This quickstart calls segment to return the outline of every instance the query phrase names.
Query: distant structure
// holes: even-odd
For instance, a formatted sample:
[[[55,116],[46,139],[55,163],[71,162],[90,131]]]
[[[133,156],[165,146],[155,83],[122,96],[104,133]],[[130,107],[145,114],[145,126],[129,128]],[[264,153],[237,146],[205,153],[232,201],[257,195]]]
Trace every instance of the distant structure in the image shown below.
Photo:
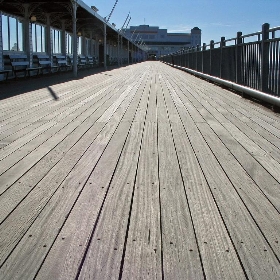
[[[191,33],[168,33],[166,29],[160,29],[158,26],[141,25],[137,26],[130,26],[130,28],[126,30],[126,36],[133,41],[137,42],[141,42],[145,43],[149,58],[157,58],[160,56],[165,55],[176,52],[185,48],[194,47],[201,44],[201,29],[195,27],[191,29]]]

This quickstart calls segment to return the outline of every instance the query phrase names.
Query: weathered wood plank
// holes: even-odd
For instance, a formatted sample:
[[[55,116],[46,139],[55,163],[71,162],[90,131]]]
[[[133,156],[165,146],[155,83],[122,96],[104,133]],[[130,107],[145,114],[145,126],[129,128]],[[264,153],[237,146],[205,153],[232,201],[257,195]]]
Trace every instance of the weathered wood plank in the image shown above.
[[[280,250],[279,243],[276,243],[280,230],[280,215],[267,198],[261,191],[253,180],[248,175],[242,167],[236,160],[232,154],[230,154],[228,150],[217,136],[211,129],[208,124],[197,124],[199,130],[210,148],[230,180],[234,187],[234,188],[244,203],[272,249],[274,253],[280,260]],[[260,212],[259,208],[260,204],[267,211]]]
[[[252,218],[246,207],[233,188],[231,183],[209,148],[206,144],[202,145],[203,139],[197,128],[193,125],[184,126],[201,167],[209,185],[212,193],[218,206],[232,241],[248,277],[266,279],[277,279],[280,274],[280,265],[274,253]],[[179,113],[184,123],[190,117],[182,112]]]
[[[280,122],[277,114],[214,85],[158,62],[146,62],[59,84],[53,83],[50,76],[43,80],[42,87],[0,101],[0,154],[6,158],[1,160],[0,191],[0,278],[11,279],[170,279],[278,279],[280,274],[279,220],[280,206],[279,148]],[[55,102],[47,86],[60,98]],[[51,121],[54,125],[44,132],[44,126]],[[41,136],[36,136],[35,128],[42,131]],[[19,88],[24,83],[18,83],[14,89],[19,92]],[[5,154],[14,145],[15,150]],[[31,138],[23,136],[30,134]]]
[[[226,109],[230,114],[227,115],[227,118],[233,123],[242,131],[267,151],[270,152],[270,151],[274,152],[275,151],[274,155],[279,155],[280,143],[279,138],[269,132],[265,130],[257,123],[252,120],[250,116],[245,115],[236,110],[236,105],[229,102],[223,101],[223,98],[215,93],[213,94],[204,94],[204,96],[213,107],[215,107],[219,112],[221,109]],[[258,137],[261,135],[263,137]]]
[[[170,119],[175,147],[184,183],[185,190],[194,226],[203,266],[204,273],[207,279],[245,279],[244,273],[225,226],[209,187],[196,157],[192,146],[188,139],[188,135],[184,133],[184,126],[192,125],[192,120],[186,118],[183,123],[178,115],[173,114],[173,118]],[[169,94],[165,93],[167,106],[169,111],[176,109],[170,104],[174,102],[178,111],[184,112],[187,110],[173,88]],[[165,82],[169,81],[164,77]]]
[[[124,125],[117,123],[112,117],[111,123],[94,142],[64,180],[57,191],[50,200],[47,205],[25,235],[15,250],[11,255],[5,264],[7,267],[13,267],[12,271],[8,269],[4,271],[7,275],[11,274],[20,278],[24,276],[27,268],[29,275],[34,275],[40,266],[40,261],[42,262],[48,252],[44,247],[45,243],[49,249],[62,228],[61,227],[68,218],[69,214],[73,212],[73,205],[81,195],[83,197],[82,206],[90,198],[99,200],[99,207],[91,209],[95,212],[100,206],[103,200],[102,193],[106,193],[106,189],[100,191],[100,185],[94,190],[95,194],[89,197],[88,193],[92,188],[91,182],[96,178],[89,178],[92,172],[112,137],[114,137],[114,141],[106,157],[107,161],[109,155],[114,151],[114,155],[118,155],[118,149],[123,146],[123,141],[126,135],[125,131],[129,129],[130,123],[125,121]],[[130,97],[125,100],[126,105],[121,104],[116,114],[124,115],[130,108],[129,106],[137,91],[136,87],[131,93]],[[74,246],[69,248],[68,243],[65,243],[63,239],[56,239],[63,242],[63,246],[66,244],[68,249],[80,250],[83,253],[82,247],[77,244],[78,240],[74,239]],[[80,221],[89,221],[81,219],[85,217],[84,208],[80,209],[81,205],[78,203],[78,213],[81,214]],[[65,279],[60,269],[51,271],[48,273],[57,273],[54,279],[61,277]],[[24,258],[24,253],[21,258],[16,257],[19,249],[28,254],[29,258]],[[72,264],[68,269],[76,274],[78,269],[74,270]],[[90,232],[83,238],[82,242],[87,242]],[[77,234],[81,236],[80,227],[76,228]],[[70,263],[68,259],[65,259],[65,263],[61,262],[64,268],[66,263]],[[81,258],[72,259],[76,264]],[[115,144],[120,140],[117,150]],[[130,107],[135,113],[135,106]],[[50,278],[44,273],[42,277]],[[92,224],[89,224],[89,229],[92,229]],[[75,277],[65,277],[72,280]],[[107,172],[114,172],[112,168]],[[98,170],[99,174],[102,175],[102,171]],[[86,193],[85,188],[90,188]],[[32,233],[32,238],[27,237]],[[91,219],[90,211],[88,218]],[[70,222],[70,227],[74,224]],[[31,252],[28,248],[33,248]],[[106,168],[103,164],[102,169]],[[111,177],[105,177],[106,180]],[[58,263],[55,261],[55,267]],[[142,94],[138,93],[138,97]],[[35,229],[41,229],[40,231]],[[51,261],[55,260],[51,258]]]
[[[15,253],[12,255],[16,255],[16,251],[20,249],[19,242],[30,226],[38,216],[41,211],[47,204],[56,192],[57,194],[54,198],[60,197],[67,189],[62,188],[61,183],[75,171],[82,174],[87,171],[82,168],[85,166],[92,166],[98,160],[118,125],[119,124],[113,121],[107,124],[102,131],[93,142],[89,143],[86,147],[86,149],[77,144],[59,163],[56,169],[51,170],[40,182],[36,188],[29,194],[28,199],[23,201],[2,224],[2,229],[0,237],[1,243],[5,244],[5,250],[0,252],[0,257],[1,265],[6,258],[14,249],[15,245],[17,245]],[[66,198],[75,199],[71,195],[72,192],[77,192],[77,185],[78,185],[78,190],[82,187],[82,183],[75,185],[76,180],[74,175],[73,182],[68,185],[73,190],[67,194]],[[117,114],[124,114],[129,104],[129,99],[124,101],[128,104],[119,110]],[[63,210],[68,204],[63,204],[61,200]],[[11,229],[13,229],[13,234],[7,234]],[[24,256],[20,261],[27,260]],[[9,273],[12,271],[8,270],[4,273]],[[52,207],[56,206],[55,200]],[[12,259],[10,255],[8,261]],[[84,152],[80,153],[83,148]],[[44,188],[47,184],[48,188]],[[55,171],[60,169],[60,172]],[[132,94],[130,100],[134,95]]]
[[[78,126],[84,121],[87,120],[93,124],[104,113],[108,106],[109,106],[118,98],[118,94],[116,93],[104,91],[98,100],[88,100],[87,104],[81,107],[80,115],[78,115],[75,119],[75,115],[73,118],[68,117],[66,122],[64,120],[61,130],[54,134],[54,137],[47,138],[47,140],[41,144],[38,148],[24,157],[25,153],[22,151],[15,152],[7,158],[6,162],[2,161],[3,165],[1,167],[8,171],[0,176],[0,178],[3,183],[1,187],[1,193],[3,193],[6,189],[22,175],[39,160],[54,147],[59,143],[59,139],[64,139],[64,134],[68,134],[67,130],[74,130]],[[24,152],[28,152],[30,147],[28,145],[28,150]],[[15,177],[14,174],[17,174],[19,177]],[[21,161],[18,160],[23,157]],[[46,137],[44,134],[42,137]]]
[[[184,186],[178,163],[167,113],[163,93],[161,92],[157,95],[158,131],[159,174],[160,193],[161,213],[162,237],[163,263],[163,269],[164,279],[203,279],[203,271],[197,242],[184,188]]]
[[[69,115],[73,115],[77,110],[83,110],[84,105],[96,98],[99,99],[99,95],[104,95],[104,93],[109,92],[115,90],[114,85],[110,85],[101,89],[93,94],[91,89],[87,87],[83,88],[78,94],[70,96],[67,100],[52,103],[51,106],[47,106],[44,110],[39,110],[39,112],[32,112],[19,120],[19,124],[15,128],[16,132],[18,127],[20,130],[19,133],[12,133],[10,139],[5,137],[10,135],[9,129],[6,135],[6,131],[3,132],[5,136],[4,139],[14,143],[7,146],[1,150],[0,157],[1,158],[13,152],[21,147],[25,143],[29,140],[33,140],[36,136],[40,135],[41,126],[45,125],[51,121],[60,122],[64,119]],[[28,124],[31,124],[33,119],[35,120],[31,132],[29,132],[29,128],[26,123],[29,119]],[[22,126],[28,128],[26,129],[20,129],[21,125]],[[36,125],[38,131],[36,131]],[[31,135],[35,134],[35,136]],[[21,137],[18,139],[17,137]]]
[[[128,234],[125,250],[125,254],[121,274],[121,279],[162,279],[162,271],[161,254],[162,250],[161,245],[160,214],[159,184],[158,171],[157,131],[156,99],[158,87],[155,75],[153,75],[149,98],[147,105],[147,116],[145,122],[144,132],[136,180]]]
[[[189,99],[191,99],[194,105],[212,128],[222,137],[223,141],[228,143],[229,150],[231,151],[251,177],[256,181],[261,189],[274,205],[279,210],[279,196],[280,192],[279,187],[279,182],[270,174],[276,174],[278,169],[274,166],[279,164],[264,151],[261,149],[253,142],[252,147],[248,144],[249,151],[246,150],[246,146],[239,144],[232,134],[234,131],[238,135],[244,135],[243,132],[236,128],[229,120],[222,122],[225,117],[220,118],[220,113],[216,113],[215,117],[210,113],[216,108],[211,108],[206,101],[199,96],[194,99],[193,95],[196,95],[192,92],[191,96],[185,92],[182,92],[181,97],[184,101],[188,111],[190,106]],[[222,125],[227,128],[230,137],[224,137],[226,134],[221,134]],[[193,115],[191,111],[194,122],[197,118],[197,114]],[[261,165],[255,156],[255,155],[261,154],[259,157]],[[206,106],[208,110],[202,109],[202,104]],[[233,140],[237,144],[233,146]],[[261,155],[267,155],[266,157],[262,157]],[[271,166],[271,161],[275,164]],[[215,128],[221,127],[216,131]],[[173,86],[177,86],[175,82]],[[249,139],[245,135],[245,139]],[[250,152],[253,148],[254,152]],[[263,168],[267,166],[267,170]],[[220,124],[219,119],[222,124]]]
[[[243,98],[239,95],[212,83],[206,83],[197,77],[188,75],[188,84],[191,85],[191,88],[207,93],[209,95],[219,96],[219,99],[223,100],[227,103],[233,105],[236,110],[242,110],[245,116],[249,116],[253,115],[269,123],[275,125],[279,130],[280,126],[279,115],[273,112],[269,109],[257,103]],[[182,72],[175,76],[180,76],[181,80],[183,80],[187,77],[185,73]]]
[[[141,146],[141,141],[143,134],[144,125],[143,121],[133,122],[128,138],[124,147],[124,151],[119,161],[110,184],[109,189],[101,214],[90,243],[79,275],[79,279],[87,278],[96,279],[118,279],[121,267],[123,253],[127,228],[129,221],[129,215],[135,187],[135,178],[137,171],[138,159]]]

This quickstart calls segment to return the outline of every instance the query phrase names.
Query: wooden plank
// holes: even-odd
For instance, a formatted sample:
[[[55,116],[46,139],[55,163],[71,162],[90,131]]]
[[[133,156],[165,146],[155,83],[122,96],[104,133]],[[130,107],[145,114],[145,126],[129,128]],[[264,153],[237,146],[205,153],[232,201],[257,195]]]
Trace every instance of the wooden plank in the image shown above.
[[[207,93],[200,91],[194,96],[199,96],[202,94],[204,97],[205,101],[207,101],[212,108],[214,108],[224,115],[226,114],[226,118],[233,123],[242,131],[262,147],[265,151],[269,152],[273,152],[275,157],[280,158],[279,153],[280,143],[279,138],[267,131],[262,128],[259,124],[254,122],[250,116],[248,117],[240,113],[239,112],[237,107],[232,107],[233,105],[229,103],[225,103],[224,101],[220,100],[220,96],[216,97],[216,93],[209,93],[207,89]],[[263,138],[258,136],[262,134]],[[247,114],[249,113],[247,109]],[[210,108],[208,107],[210,112]]]
[[[27,200],[24,200],[6,220],[2,224],[1,241],[8,245],[4,249],[0,254],[0,258],[1,262],[5,260],[5,256],[12,250],[17,239],[19,241],[24,233],[37,217],[38,214],[43,207],[48,203],[48,199],[52,197],[53,193],[60,189],[60,185],[65,179],[69,172],[83,159],[81,163],[86,163],[90,166],[94,162],[92,153],[94,153],[96,160],[99,158],[118,125],[119,124],[113,121],[107,124],[97,138],[86,146],[86,149],[77,145],[59,162],[58,166],[50,172],[44,178],[29,195]],[[11,236],[4,233],[14,227],[21,229],[19,233],[16,229]],[[127,108],[121,108],[118,112],[120,114],[124,114]],[[49,185],[49,188],[43,188],[44,185]],[[78,150],[85,149],[83,153]],[[60,172],[56,172],[57,168]]]
[[[199,130],[205,140],[230,180],[239,196],[252,216],[260,230],[266,239],[276,256],[280,259],[280,250],[279,243],[275,243],[278,239],[278,234],[280,231],[280,216],[278,211],[273,206],[267,198],[261,191],[254,181],[251,179],[241,165],[237,161],[233,155],[229,153],[228,149],[224,146],[222,142],[211,129],[208,124],[197,124]],[[259,209],[260,205],[267,210],[260,212]]]
[[[158,172],[157,130],[156,101],[158,86],[153,72],[152,78],[153,82],[151,86],[149,98],[146,109],[147,113],[145,124],[144,132],[139,161],[139,165],[136,178],[133,202],[127,239],[125,249],[121,274],[121,279],[162,279],[161,246],[160,213],[159,185]]]
[[[31,115],[37,112],[36,111],[40,110],[41,115],[43,110],[47,111],[63,104],[68,104],[64,102],[72,102],[83,96],[83,92],[86,95],[94,93],[94,94],[100,91],[110,87],[112,83],[116,84],[116,82],[119,82],[119,78],[113,80],[111,79],[103,81],[101,84],[95,84],[93,80],[91,83],[83,81],[82,86],[80,82],[79,85],[80,86],[74,85],[70,82],[63,86],[56,85],[56,86],[49,87],[46,90],[49,97],[50,93],[49,91],[52,90],[60,99],[53,103],[53,98],[48,99],[48,103],[41,101],[34,103],[34,100],[29,100],[29,103],[24,106],[22,104],[22,98],[17,103],[21,104],[21,111],[16,113],[15,115],[12,111],[10,117],[5,115],[6,124],[12,121],[21,119],[25,115],[29,116],[31,111]],[[42,98],[42,90],[36,94]],[[78,89],[79,94],[76,93]]]
[[[73,111],[84,105],[89,100],[98,96],[107,90],[113,90],[114,86],[110,85],[97,90],[97,89],[93,92],[91,88],[86,87],[79,91],[79,94],[74,94],[67,98],[48,104],[42,108],[42,106],[38,107],[35,111],[34,108],[23,114],[7,120],[5,122],[9,129],[5,131],[5,125],[1,129],[2,132],[0,137],[6,141],[9,134],[12,142],[23,135],[29,135],[29,129],[34,130],[38,126],[42,125],[43,122],[54,119],[57,116],[63,116],[64,118]],[[10,126],[12,122],[15,126]],[[30,127],[31,124],[33,124],[31,128]]]
[[[275,125],[279,130],[280,126],[279,117],[277,113],[272,112],[271,110],[267,108],[262,105],[250,100],[242,98],[240,95],[223,88],[215,84],[205,82],[199,78],[192,75],[188,75],[188,83],[192,87],[211,95],[219,95],[219,98],[225,101],[226,103],[231,104],[239,110],[239,109],[243,108],[246,116],[252,114],[255,116],[257,116],[268,123]],[[182,73],[178,73],[182,80],[186,80],[186,73],[179,71]]]
[[[162,279],[161,248],[160,217],[159,192],[158,169],[158,159],[156,141],[157,131],[156,124],[149,122],[147,122],[145,126],[145,133],[142,146],[139,165],[139,172],[137,176],[131,216],[130,220],[129,231],[125,250],[125,254],[122,272],[122,279]]]
[[[87,278],[92,279],[118,279],[121,266],[123,251],[125,240],[126,232],[129,220],[129,215],[133,193],[136,173],[137,169],[138,155],[140,147],[140,142],[142,137],[143,123],[135,123],[132,126],[128,139],[124,148],[124,155],[120,159],[111,182],[109,191],[103,206],[101,214],[90,243],[78,278],[81,279]]]
[[[56,91],[70,90],[61,99],[61,104],[45,110],[42,124],[50,119],[57,123],[58,132],[46,132],[47,141],[43,142],[37,137],[8,156],[4,168],[10,159],[11,168],[0,176],[2,194],[0,198],[0,275],[6,279],[179,279],[280,279],[279,235],[280,183],[259,163],[266,160],[268,168],[277,170],[271,163],[271,158],[279,165],[277,136],[273,136],[258,124],[258,119],[277,131],[277,119],[266,111],[250,107],[254,112],[248,117],[228,104],[230,98],[219,89],[201,80],[157,62],[147,62],[53,86]],[[44,90],[37,90],[1,101],[0,106],[12,117],[12,103],[16,104],[17,112],[27,119],[41,117],[31,110],[35,103],[43,110],[50,104],[49,97]],[[16,134],[27,128],[21,127],[19,117],[3,126]],[[69,107],[64,117],[56,114],[56,109]],[[15,160],[21,148],[23,157],[17,164]],[[91,92],[100,88],[98,100]],[[79,88],[88,90],[79,95]],[[30,154],[23,156],[30,149],[34,149]],[[246,101],[240,108],[246,108]],[[255,139],[259,135],[265,138]],[[40,98],[47,103],[40,103]]]
[[[129,135],[124,147],[124,150],[117,165],[111,183],[110,181],[109,190],[100,214],[99,220],[93,233],[91,242],[87,249],[85,257],[78,276],[79,279],[87,277],[91,279],[118,279],[121,267],[124,247],[129,220],[131,204],[133,201],[135,185],[135,177],[137,173],[137,169],[139,154],[141,147],[141,140],[143,136],[144,123],[144,119],[139,119],[133,123]],[[139,108],[146,107],[145,102],[142,102]],[[147,96],[147,89],[144,94]]]
[[[263,150],[257,145],[249,138],[232,124],[228,123],[223,125],[239,143],[250,153],[252,157],[253,157],[279,182],[280,182],[280,172],[279,174],[280,167],[280,163],[270,156],[267,152]]]
[[[278,161],[280,161],[280,143],[279,138],[265,130],[255,123],[249,118],[239,113],[228,104],[222,102],[216,99],[215,102],[208,101],[211,105],[215,107],[219,112],[222,105],[224,107],[231,113],[227,115],[227,119],[231,122],[240,130],[244,133],[258,145],[266,152],[268,153]]]
[[[78,83],[74,80],[67,81],[67,83],[54,84],[52,78],[48,77],[44,77],[44,79],[40,81],[42,85],[39,90],[33,90],[20,95],[13,96],[9,98],[2,100],[0,104],[1,111],[0,116],[4,116],[5,119],[15,115],[19,115],[20,112],[24,112],[32,108],[35,108],[40,105],[47,105],[47,103],[53,101],[53,97],[50,98],[50,93],[48,89],[49,85],[56,92],[60,99],[73,95],[82,88],[90,88],[99,89],[103,87],[108,83],[111,83],[119,79],[119,75],[116,75],[112,78],[99,74],[94,75],[86,77]],[[27,83],[19,84],[21,92],[23,87]],[[16,87],[13,85],[13,89]]]
[[[214,130],[219,136],[227,146],[228,148],[238,160],[242,165],[243,167],[258,185],[263,192],[269,199],[274,206],[279,210],[279,197],[280,193],[279,184],[263,166],[258,163],[254,157],[242,146],[229,134],[225,137],[226,134],[221,132],[224,130],[223,126],[234,125],[229,122],[224,122],[222,126],[207,110],[203,110],[199,109],[202,115],[206,118],[207,122]],[[194,121],[196,122],[197,114],[193,114],[193,112],[189,110],[190,105],[189,101],[190,95],[182,92],[181,97],[187,109],[191,114]],[[202,100],[200,96],[195,100],[193,99],[194,104],[200,108],[201,105],[197,105],[198,101],[196,100]],[[229,133],[232,130],[240,133],[240,131],[236,129],[228,129]],[[174,83],[174,86],[177,86],[177,83]],[[212,111],[211,108],[207,109]],[[216,108],[218,106],[213,106]]]
[[[6,159],[6,163],[1,166],[7,170],[9,170],[0,177],[3,184],[1,188],[1,193],[14,182],[19,178],[14,176],[15,172],[20,176],[22,175],[50,150],[58,143],[59,138],[63,138],[63,132],[67,134],[67,130],[72,127],[75,129],[75,122],[73,122],[74,118],[73,119],[68,117],[68,123],[66,122],[62,125],[62,129],[54,135],[58,135],[55,137],[46,138],[48,139],[40,145],[39,149],[35,150],[31,153],[24,157],[27,151],[29,153],[30,146],[27,146],[28,150],[16,152]],[[106,109],[106,106],[110,106],[111,103],[116,99],[118,95],[116,93],[113,97],[113,91],[110,95],[105,91],[101,98],[95,103],[93,99],[92,102],[88,102],[86,106],[82,106],[81,109],[85,111],[80,111],[81,115],[76,118],[77,122],[76,123],[77,126],[80,125],[79,120],[82,122],[89,117],[92,123],[93,123],[103,114]],[[43,140],[47,135],[42,135]],[[56,126],[61,127],[60,122]],[[23,158],[20,162],[19,159],[22,157]],[[54,140],[55,138],[58,138],[55,142]],[[18,160],[18,164],[14,165]],[[12,166],[11,170],[8,168]],[[94,113],[93,117],[90,116]],[[104,107],[99,107],[102,105]],[[105,100],[102,98],[105,97]],[[46,149],[43,148],[46,146]],[[1,162],[4,163],[4,161]]]
[[[1,222],[16,208],[21,201],[25,199],[34,188],[36,188],[38,183],[60,162],[66,153],[76,145],[84,145],[84,147],[94,139],[103,128],[104,124],[92,124],[86,123],[79,126],[69,134],[56,146],[48,153],[45,149],[40,150],[42,158],[32,166],[32,159],[28,159],[22,163],[24,167],[31,161],[31,166],[26,167],[30,169],[25,170],[20,166],[13,168],[6,175],[10,177],[3,176],[5,177],[0,177],[1,181],[5,182],[6,191],[1,194],[0,201],[1,202],[0,221]],[[47,155],[43,155],[45,151]],[[13,182],[11,186],[9,182]]]
[[[28,213],[26,208],[30,208],[33,204],[37,205],[36,200],[43,204],[45,199],[50,197],[49,202],[23,237],[20,242],[11,254],[5,264],[4,275],[16,275],[22,278],[28,266],[29,272],[34,275],[39,268],[47,253],[53,242],[72,209],[85,185],[91,173],[103,152],[119,125],[113,119],[95,140],[78,161],[78,163],[74,166],[63,180],[61,185],[59,185],[55,193],[51,196],[43,191],[38,194],[32,199],[32,203],[22,203],[15,211],[24,207],[25,211],[20,212]],[[120,108],[116,113],[123,115],[126,111],[130,103],[126,100],[127,105]],[[59,178],[52,179],[53,175],[48,178],[52,180],[49,183],[50,189]],[[132,100],[136,92],[133,92],[130,98]],[[46,185],[46,176],[43,180]],[[130,123],[124,123],[129,127]],[[21,252],[20,256],[18,258],[18,252]],[[64,160],[65,164],[70,163]],[[22,217],[21,221],[27,217]],[[29,238],[30,234],[34,238]],[[33,249],[35,244],[39,245],[37,246]],[[27,253],[28,258],[24,257]],[[33,248],[31,252],[29,248]],[[73,154],[70,158],[73,159]],[[88,198],[86,193],[86,200]]]
[[[200,166],[192,146],[189,141],[188,137],[185,133],[184,126],[192,126],[192,121],[186,119],[183,123],[178,115],[173,114],[173,116],[170,120],[174,142],[181,172],[183,178],[185,190],[191,214],[201,258],[206,279],[245,279],[244,273],[235,250],[211,192]],[[175,91],[171,91],[170,95],[165,91],[165,95],[168,111],[175,110],[171,103],[176,104],[176,111],[186,112],[183,103],[177,95]],[[165,82],[169,81],[165,75],[163,78]]]
[[[161,93],[157,95],[158,131],[159,174],[160,194],[161,212],[162,239],[163,261],[163,269],[164,279],[200,279],[204,278],[197,241],[194,232],[193,224],[189,210],[183,183],[178,163],[167,114],[163,94]]]
[[[106,87],[103,89],[102,89],[93,95],[92,94],[92,90],[87,90],[86,93],[88,96],[87,95],[85,100],[85,96],[81,95],[76,95],[80,97],[76,98],[78,101],[80,98],[81,102],[73,106],[70,106],[68,114],[77,109],[80,107],[83,109],[82,107],[91,99],[95,97],[94,96],[98,97],[100,94],[107,90],[113,90],[113,86],[111,87]],[[8,145],[10,146],[5,149],[13,150],[13,146],[16,146],[16,143],[13,143],[13,145]],[[67,114],[63,114],[63,115],[58,112],[57,115],[63,118],[64,118],[68,115]],[[48,118],[43,116],[44,118],[44,120],[48,120],[52,119],[56,116],[55,114],[52,118]],[[68,108],[68,103],[66,103],[66,108]],[[59,117],[58,119],[54,119],[58,122],[59,121]],[[38,118],[35,118],[36,121],[38,121]],[[61,104],[58,104],[58,106],[61,106]],[[27,137],[31,134],[29,134],[25,137]],[[23,142],[24,144],[24,141],[20,141]],[[30,117],[32,116],[27,116]],[[72,100],[71,102],[73,102]]]
[[[280,182],[277,182],[265,168],[261,165],[259,163],[244,147],[240,145],[236,139],[230,135],[226,129],[220,124],[214,124],[210,124],[211,127],[222,141],[228,149],[238,161],[254,181],[258,185],[260,189],[264,194],[271,202],[278,211],[280,211]]]
[[[203,143],[203,139],[201,135],[193,125],[187,125],[189,126],[184,126],[189,138],[201,167],[214,197],[237,253],[245,270],[247,277],[261,279],[276,279],[279,277],[280,269],[279,262],[271,248],[255,223],[247,209],[233,188],[231,183],[214,156],[212,152],[206,144],[202,145],[199,143]],[[190,119],[188,115],[184,115],[180,111],[180,115],[183,122]]]

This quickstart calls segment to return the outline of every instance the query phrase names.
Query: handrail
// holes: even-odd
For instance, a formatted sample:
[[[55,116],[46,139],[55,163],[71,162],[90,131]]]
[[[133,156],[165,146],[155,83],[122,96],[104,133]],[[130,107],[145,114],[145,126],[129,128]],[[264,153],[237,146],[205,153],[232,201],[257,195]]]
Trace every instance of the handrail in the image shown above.
[[[223,36],[219,42],[210,41],[210,44],[203,44],[203,46],[192,47],[167,55],[160,57],[160,60],[167,63],[199,72],[222,79],[228,80],[237,84],[251,88],[280,98],[280,72],[279,68],[280,54],[280,36],[276,37],[276,31],[280,31],[280,26],[271,28],[268,23],[262,24],[262,31],[255,32],[243,35],[242,32],[238,32],[235,38],[226,39]],[[253,40],[243,40],[253,36],[259,36]]]

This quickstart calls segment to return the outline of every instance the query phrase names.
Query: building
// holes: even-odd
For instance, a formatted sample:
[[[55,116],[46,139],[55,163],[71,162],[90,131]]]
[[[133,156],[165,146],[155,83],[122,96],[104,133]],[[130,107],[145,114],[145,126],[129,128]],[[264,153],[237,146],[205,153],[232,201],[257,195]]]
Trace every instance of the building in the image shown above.
[[[4,79],[4,74],[10,78],[15,78],[15,73],[11,64],[11,56],[23,56],[24,58],[15,58],[20,61],[23,67],[33,68],[39,66],[39,61],[38,56],[47,56],[51,66],[57,66],[57,56],[63,56],[67,59],[69,64],[73,64],[72,70],[75,77],[77,74],[79,59],[85,58],[94,60],[96,66],[104,66],[116,64],[121,65],[142,61],[147,58],[143,49],[125,37],[123,33],[97,13],[98,9],[95,6],[89,7],[81,0],[40,1],[36,0],[0,0],[0,81]]]
[[[201,29],[195,27],[191,29],[191,33],[168,33],[166,29],[160,29],[158,26],[140,25],[138,26],[130,26],[130,28],[126,30],[126,36],[134,42],[144,45],[149,56],[150,57],[158,57],[162,55],[165,55],[176,52],[185,48],[194,47],[201,44]]]

